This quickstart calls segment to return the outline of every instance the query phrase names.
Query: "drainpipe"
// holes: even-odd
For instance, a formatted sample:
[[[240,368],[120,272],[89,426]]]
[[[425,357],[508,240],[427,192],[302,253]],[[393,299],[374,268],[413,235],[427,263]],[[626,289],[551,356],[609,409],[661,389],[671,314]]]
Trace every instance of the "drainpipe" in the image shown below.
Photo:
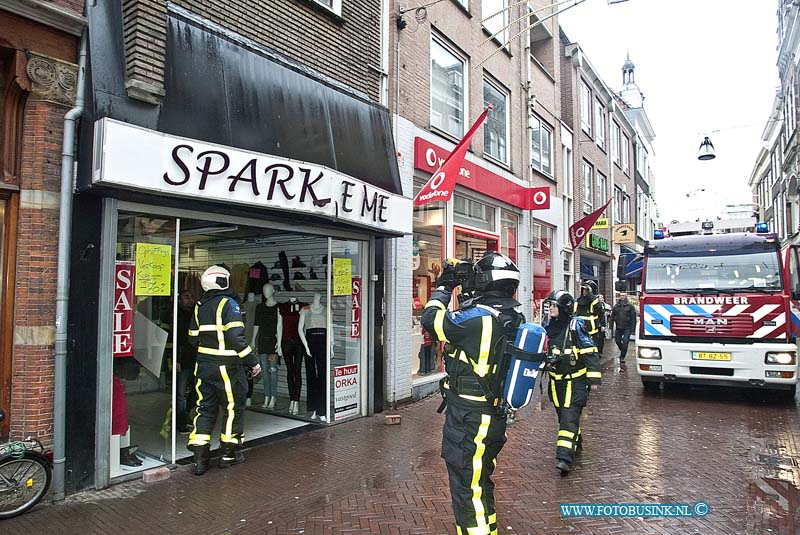
[[[65,493],[65,415],[68,301],[70,270],[70,261],[74,166],[76,149],[75,143],[78,120],[84,111],[85,87],[84,83],[87,53],[87,30],[83,31],[80,43],[75,105],[64,117],[61,171],[61,181],[59,217],[58,276],[57,280],[54,391],[54,446],[53,501],[63,501]]]

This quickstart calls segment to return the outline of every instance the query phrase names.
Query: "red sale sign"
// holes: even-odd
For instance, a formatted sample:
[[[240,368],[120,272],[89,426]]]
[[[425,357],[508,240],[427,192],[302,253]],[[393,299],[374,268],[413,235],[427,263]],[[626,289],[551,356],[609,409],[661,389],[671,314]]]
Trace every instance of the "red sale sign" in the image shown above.
[[[362,297],[361,292],[361,277],[352,277],[352,296],[351,319],[351,325],[350,334],[351,338],[360,338],[361,316],[360,318],[361,306],[361,301]]]
[[[115,280],[113,319],[112,357],[131,357],[133,353],[133,333],[134,311],[133,305],[134,299],[134,282],[135,264],[131,262],[117,262],[115,268]]]

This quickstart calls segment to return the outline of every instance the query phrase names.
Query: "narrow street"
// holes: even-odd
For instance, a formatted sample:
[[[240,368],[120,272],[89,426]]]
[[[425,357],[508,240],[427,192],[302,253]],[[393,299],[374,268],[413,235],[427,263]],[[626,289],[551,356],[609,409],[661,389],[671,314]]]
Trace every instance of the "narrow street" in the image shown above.
[[[796,404],[754,392],[673,387],[656,394],[644,393],[633,366],[621,374],[608,355],[604,362],[604,385],[585,413],[586,448],[574,473],[562,480],[552,466],[556,420],[548,403],[538,412],[535,401],[508,432],[509,441],[498,460],[496,480],[500,534],[555,533],[783,533],[800,533],[800,418]],[[402,408],[402,426],[385,426],[381,415],[248,449],[246,463],[224,471],[214,468],[201,478],[194,477],[187,466],[179,467],[168,481],[146,485],[138,481],[69,497],[63,505],[40,506],[28,514],[0,524],[2,533],[229,533],[290,534],[311,533],[453,534],[446,470],[439,456],[442,419],[435,411],[439,401],[436,396]],[[707,501],[711,512],[701,518],[561,518],[559,503],[690,503]]]

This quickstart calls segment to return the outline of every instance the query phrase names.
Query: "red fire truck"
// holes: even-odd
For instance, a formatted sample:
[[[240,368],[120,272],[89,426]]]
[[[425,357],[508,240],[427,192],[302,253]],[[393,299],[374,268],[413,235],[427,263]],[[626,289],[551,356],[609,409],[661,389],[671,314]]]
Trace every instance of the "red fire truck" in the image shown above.
[[[798,336],[800,332],[800,266],[797,248],[793,246],[781,250],[777,235],[767,232],[766,224],[742,225],[742,219],[736,222],[708,221],[691,225],[668,227],[669,237],[660,231],[645,247],[636,364],[645,388],[653,388],[664,382],[710,384],[783,390],[794,397],[798,380]],[[751,228],[756,232],[731,232]]]

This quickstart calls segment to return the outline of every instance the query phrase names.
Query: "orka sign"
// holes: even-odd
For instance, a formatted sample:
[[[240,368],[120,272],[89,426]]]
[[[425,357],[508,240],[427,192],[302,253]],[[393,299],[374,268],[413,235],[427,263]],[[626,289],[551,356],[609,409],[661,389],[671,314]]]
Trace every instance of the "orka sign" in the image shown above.
[[[605,252],[609,252],[609,243],[608,239],[590,233],[587,238],[587,247],[600,251]]]

